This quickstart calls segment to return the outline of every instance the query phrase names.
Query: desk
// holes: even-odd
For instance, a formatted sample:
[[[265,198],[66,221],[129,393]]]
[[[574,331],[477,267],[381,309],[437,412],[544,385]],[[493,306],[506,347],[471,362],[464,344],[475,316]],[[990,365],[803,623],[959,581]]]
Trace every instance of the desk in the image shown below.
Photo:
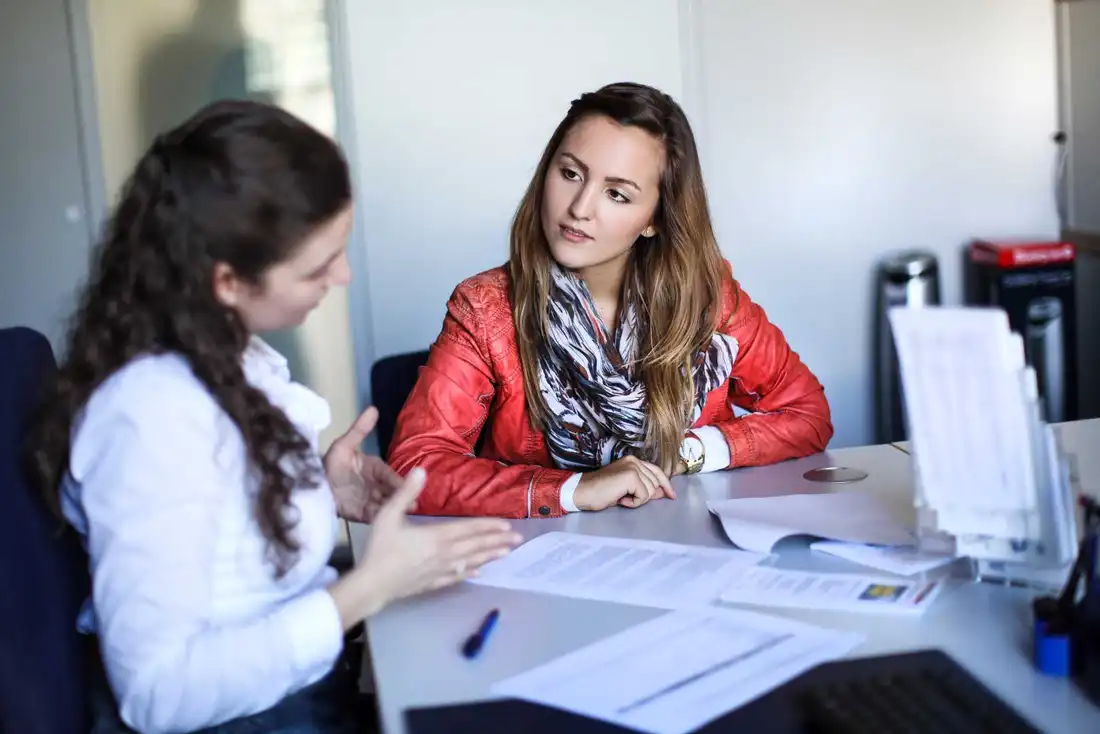
[[[367,622],[370,651],[384,730],[388,734],[402,733],[405,708],[485,699],[494,682],[663,613],[661,610],[513,591],[466,584],[391,606]],[[916,620],[832,612],[773,609],[769,612],[829,627],[862,632],[867,640],[852,653],[856,656],[897,652],[923,647],[943,648],[1045,730],[1054,734],[1100,730],[1100,714],[1065,680],[1042,678],[1034,673],[1028,657],[1029,592],[987,585],[967,585],[942,595],[924,617]],[[870,473],[866,480],[839,488],[877,493],[904,512],[911,512],[911,464],[908,455],[888,445],[843,449],[777,465],[675,479],[678,501],[654,501],[636,510],[613,509],[598,513],[580,513],[556,519],[512,521],[527,540],[550,530],[662,540],[709,546],[730,547],[719,525],[706,509],[706,500],[830,490],[830,486],[805,481],[802,476],[808,469],[836,465],[859,467]],[[458,654],[458,646],[490,607],[501,608],[500,624],[480,659],[469,663]],[[867,571],[836,558],[814,555],[800,546],[784,553],[780,566],[818,570]]]

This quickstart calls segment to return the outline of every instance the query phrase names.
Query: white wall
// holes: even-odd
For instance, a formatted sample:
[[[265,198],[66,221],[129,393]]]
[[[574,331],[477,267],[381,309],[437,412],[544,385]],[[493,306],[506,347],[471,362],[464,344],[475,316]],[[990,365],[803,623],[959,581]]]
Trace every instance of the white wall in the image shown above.
[[[834,447],[873,441],[872,276],[875,261],[889,249],[926,247],[939,254],[944,300],[961,301],[960,253],[964,243],[975,236],[1057,236],[1059,230],[1052,188],[1055,152],[1050,136],[1057,128],[1056,61],[1053,4],[1048,0],[699,0],[697,18],[708,135],[705,165],[721,243],[749,293],[761,302],[827,387],[837,430]]]
[[[463,277],[505,261],[509,221],[546,139],[575,95],[620,78],[651,83],[686,101],[702,145],[704,168],[722,248],[750,294],[762,304],[826,385],[837,427],[834,447],[873,441],[872,274],[876,260],[892,249],[924,246],[940,254],[945,301],[960,300],[960,251],[973,236],[1054,236],[1058,230],[1051,188],[1056,105],[1053,9],[1049,0],[653,0],[628,4],[585,1],[516,3],[368,0],[344,3],[350,52],[370,313],[367,317],[375,356],[422,348],[438,334],[447,295]]]
[[[335,104],[327,35],[325,0],[85,0],[91,32],[105,198],[112,203],[122,183],[155,135],[175,126],[210,101],[224,97],[246,97],[276,102],[329,134],[335,134]],[[323,395],[332,406],[333,424],[322,436],[323,445],[347,429],[360,410],[353,364],[348,293],[335,288],[302,327],[266,337],[289,358],[294,376]]]
[[[682,91],[676,0],[635,0],[628,4],[574,0],[510,2],[431,0],[346,0],[344,6],[356,130],[360,215],[366,243],[365,274],[370,300],[369,329],[372,357],[426,348],[440,332],[447,297],[462,279],[507,261],[510,220],[549,137],[574,97],[612,81],[633,80],[654,84],[677,96]],[[368,371],[360,370],[361,387],[368,385]]]

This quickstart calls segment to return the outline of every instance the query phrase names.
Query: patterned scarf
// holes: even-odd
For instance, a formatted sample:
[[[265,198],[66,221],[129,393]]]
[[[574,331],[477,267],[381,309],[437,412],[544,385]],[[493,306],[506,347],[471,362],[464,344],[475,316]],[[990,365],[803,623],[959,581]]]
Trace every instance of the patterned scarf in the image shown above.
[[[547,428],[547,443],[551,457],[558,468],[579,471],[597,469],[630,454],[641,455],[646,433],[646,388],[634,375],[637,344],[638,317],[628,293],[623,302],[627,304],[614,335],[609,334],[582,279],[552,263],[551,291],[548,300],[548,344],[539,352],[540,390],[552,417]],[[735,338],[715,332],[709,347],[695,356],[692,369],[696,397],[692,422],[698,418],[707,394],[728,380],[739,345]]]

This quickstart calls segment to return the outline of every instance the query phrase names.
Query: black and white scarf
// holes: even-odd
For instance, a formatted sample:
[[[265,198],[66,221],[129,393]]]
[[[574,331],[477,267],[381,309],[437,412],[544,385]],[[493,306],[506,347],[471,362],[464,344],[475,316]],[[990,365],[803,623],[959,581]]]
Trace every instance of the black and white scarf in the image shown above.
[[[577,471],[594,470],[630,454],[641,455],[646,433],[646,388],[635,375],[638,317],[629,294],[623,300],[625,307],[614,335],[609,334],[582,279],[552,263],[550,292],[548,300],[548,340],[539,353],[540,391],[551,415],[546,433],[547,447],[556,467]],[[692,423],[699,416],[708,393],[728,380],[739,345],[735,338],[716,332],[707,349],[699,352],[693,360],[693,380],[696,395]]]

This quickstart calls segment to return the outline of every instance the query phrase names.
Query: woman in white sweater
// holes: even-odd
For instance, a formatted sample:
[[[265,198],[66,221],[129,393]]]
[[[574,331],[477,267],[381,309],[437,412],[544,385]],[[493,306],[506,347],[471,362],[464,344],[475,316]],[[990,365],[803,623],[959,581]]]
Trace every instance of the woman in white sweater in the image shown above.
[[[74,321],[55,396],[33,436],[38,479],[65,518],[83,537],[89,556],[94,590],[78,624],[95,634],[114,701],[97,715],[96,731],[323,734],[364,731],[348,698],[356,672],[341,661],[346,631],[393,600],[462,580],[519,541],[505,521],[482,519],[412,526],[405,519],[425,479],[418,469],[402,479],[380,460],[358,451],[377,415],[370,409],[321,457],[316,440],[331,418],[326,401],[291,379],[285,360],[255,335],[300,324],[331,288],[350,282],[346,247],[353,214],[346,162],[333,141],[277,107],[239,101],[214,103],[156,141],[140,160],[109,223]],[[368,551],[357,566],[340,578],[328,564],[340,516],[373,524]]]

